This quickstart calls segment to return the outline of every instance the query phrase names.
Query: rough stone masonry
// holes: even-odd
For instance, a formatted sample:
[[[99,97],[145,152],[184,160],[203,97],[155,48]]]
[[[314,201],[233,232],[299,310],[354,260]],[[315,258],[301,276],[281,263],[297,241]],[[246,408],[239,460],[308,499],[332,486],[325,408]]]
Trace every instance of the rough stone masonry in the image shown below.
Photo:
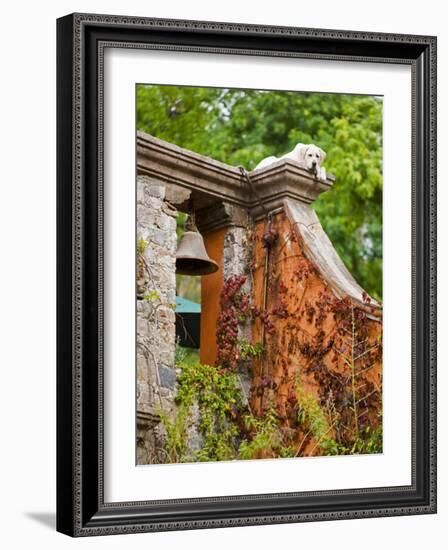
[[[169,414],[173,406],[176,389],[175,350],[175,295],[176,291],[175,258],[177,244],[176,233],[176,219],[177,211],[165,201],[165,187],[163,183],[147,176],[138,176],[137,181],[137,326],[136,334],[137,342],[137,464],[144,464],[163,461],[163,457],[157,455],[162,452],[164,435],[160,423],[160,409]]]
[[[242,289],[248,296],[252,296],[252,276],[251,272],[252,258],[252,248],[249,235],[249,219],[246,215],[247,221],[246,227],[234,226],[227,228],[224,239],[222,265],[224,281],[235,275],[243,275],[247,277]],[[239,363],[238,372],[239,379],[243,393],[243,402],[247,404],[252,382],[251,373],[244,364]],[[239,326],[239,338],[248,342],[252,342],[252,335],[251,324],[247,322],[246,326]]]

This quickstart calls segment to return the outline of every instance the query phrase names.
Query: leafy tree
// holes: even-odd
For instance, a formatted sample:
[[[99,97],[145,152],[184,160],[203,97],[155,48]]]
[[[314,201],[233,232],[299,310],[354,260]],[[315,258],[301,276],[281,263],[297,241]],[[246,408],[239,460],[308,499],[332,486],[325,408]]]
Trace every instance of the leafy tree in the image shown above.
[[[332,193],[323,193],[313,205],[325,229],[341,257],[355,278],[374,297],[381,298],[382,292],[382,99],[378,97],[337,94],[247,90],[140,85],[137,89],[137,128],[157,137],[232,165],[243,165],[250,171],[264,156],[285,154],[299,142],[317,144],[327,152],[326,169],[337,177]]]

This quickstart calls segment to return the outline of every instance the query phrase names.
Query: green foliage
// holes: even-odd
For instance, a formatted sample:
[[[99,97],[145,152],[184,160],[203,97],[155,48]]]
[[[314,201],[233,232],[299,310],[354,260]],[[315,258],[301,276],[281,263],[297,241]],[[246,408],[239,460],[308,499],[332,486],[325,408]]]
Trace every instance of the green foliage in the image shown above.
[[[165,450],[167,461],[179,462],[192,461],[218,461],[223,460],[302,456],[311,435],[314,446],[305,450],[307,455],[369,454],[382,452],[382,421],[369,423],[368,411],[375,411],[374,398],[379,390],[370,382],[359,378],[375,361],[379,352],[380,339],[372,347],[366,337],[365,313],[355,310],[350,300],[336,300],[330,309],[339,319],[339,327],[344,336],[344,345],[340,342],[335,351],[343,356],[347,371],[341,379],[334,372],[330,377],[338,383],[334,388],[326,381],[326,369],[321,365],[308,364],[321,377],[315,380],[326,390],[317,395],[304,389],[300,371],[296,374],[294,388],[288,395],[288,402],[291,407],[288,415],[294,426],[299,426],[299,433],[285,422],[285,416],[280,416],[272,400],[261,416],[254,416],[249,404],[244,405],[243,393],[237,370],[200,364],[197,352],[176,345],[175,362],[180,371],[178,376],[177,408],[172,415],[160,414],[167,433]],[[238,359],[251,360],[263,353],[263,346],[259,343],[252,344],[239,338],[236,342]],[[188,444],[189,429],[193,422],[202,435],[202,447],[193,453]],[[318,347],[314,348],[307,345],[302,350],[309,359],[315,357],[320,361],[322,357]],[[233,290],[233,297],[238,296],[239,286],[233,284],[227,291]],[[199,415],[192,420],[192,411],[196,405]],[[297,433],[304,434],[300,442],[296,440]],[[363,411],[358,410],[358,403],[363,403]],[[348,430],[349,436],[343,434],[343,430]]]
[[[138,240],[137,247],[137,251],[141,254],[143,254],[146,249],[146,247],[147,249],[149,242],[142,238]]]
[[[352,454],[377,454],[383,452],[383,440],[382,423],[380,423],[378,427],[374,428],[367,426],[361,430],[352,447],[349,452]]]
[[[188,444],[188,431],[192,423],[191,408],[191,398],[183,402],[179,400],[174,413],[169,414],[160,407],[155,408],[165,429],[166,435],[164,450],[166,463],[177,463],[197,460],[190,451]],[[175,352],[175,365],[178,367],[184,366],[184,368],[194,369],[199,366],[199,356],[198,351],[183,347],[176,343]]]
[[[186,406],[182,405],[177,408],[175,415],[169,415],[160,406],[156,410],[166,431],[165,451],[166,455],[164,462],[169,463],[187,462],[190,458],[188,446],[188,430],[191,420],[190,409]]]
[[[283,443],[283,436],[274,407],[270,407],[263,418],[256,418],[250,413],[245,413],[242,404],[242,394],[236,373],[220,370],[215,367],[200,364],[197,356],[195,361],[190,359],[184,347],[176,346],[176,364],[181,370],[178,380],[178,392],[176,398],[177,407],[174,415],[160,414],[167,436],[166,447],[167,461],[179,462],[192,461],[216,461],[238,459],[251,459],[264,452],[271,453],[275,456],[286,457],[294,457],[294,450]],[[188,448],[188,428],[191,422],[191,411],[196,402],[199,410],[199,421],[197,425],[203,438],[202,447],[193,454]],[[242,432],[237,420],[241,413],[245,428]]]
[[[254,344],[242,339],[238,341],[239,349],[239,353],[240,359],[244,360],[249,359],[253,359],[259,357],[263,353],[264,349],[263,345],[260,341]]]
[[[373,428],[366,426],[361,429],[350,448],[345,448],[332,437],[335,427],[334,418],[332,423],[316,397],[302,388],[299,375],[296,379],[295,391],[298,405],[297,420],[306,432],[303,442],[298,447],[282,428],[273,402],[262,417],[256,417],[242,406],[242,393],[235,373],[200,364],[197,354],[191,354],[184,348],[176,347],[176,364],[181,370],[178,380],[178,390],[174,414],[168,414],[162,410],[158,411],[166,433],[166,442],[165,446],[166,462],[245,460],[263,457],[277,457],[286,458],[299,456],[307,436],[312,435],[315,441],[315,447],[321,455],[382,453],[382,427]],[[203,438],[203,443],[199,450],[192,452],[188,445],[188,431],[193,422],[192,411],[196,403],[199,411],[199,420],[196,424]],[[242,420],[245,429],[241,429],[238,419]]]
[[[263,418],[257,418],[250,414],[244,416],[244,422],[247,429],[253,434],[252,438],[245,439],[240,443],[238,451],[238,458],[243,459],[251,459],[258,458],[264,453],[270,453],[274,456],[278,456],[284,458],[294,456],[294,450],[292,446],[285,445],[283,441],[284,436],[280,428],[278,418],[274,407],[272,404],[268,409]]]
[[[230,420],[233,410],[239,408],[241,404],[241,395],[236,374],[225,372],[219,372],[215,367],[196,363],[182,363],[181,368],[181,373],[178,377],[178,391],[175,402],[181,407],[191,408],[197,401],[200,417],[198,426],[203,437],[203,447],[197,452],[196,459],[200,461],[227,460],[235,458],[235,439],[238,434],[238,427]]]
[[[175,353],[175,357],[174,359],[175,365],[179,367],[186,359],[188,352],[188,348],[182,347],[179,343],[180,339],[178,336],[176,340]]]
[[[318,400],[313,394],[304,391],[301,385],[300,374],[296,378],[295,390],[299,407],[297,417],[298,422],[307,426],[310,434],[314,436],[317,445],[321,450],[323,455],[334,455],[339,454],[339,447],[336,441],[332,438],[331,434],[333,426],[329,424],[327,417],[320,405]]]
[[[181,367],[184,365],[194,366],[199,364],[199,351],[195,349],[189,348],[184,347],[179,344],[180,339],[178,336],[177,341],[175,348],[175,364],[177,367]]]
[[[148,290],[143,297],[143,300],[148,301],[159,301],[160,299],[160,294],[155,290]]]
[[[157,137],[180,145],[188,143],[190,149],[199,152],[203,147],[206,140],[204,130],[210,128],[210,122],[219,115],[219,105],[217,100],[222,93],[220,89],[167,86],[146,86],[142,85],[137,87],[137,128],[148,132]]]
[[[157,137],[232,165],[243,165],[250,170],[263,158],[270,155],[278,156],[291,150],[299,142],[317,144],[327,152],[325,167],[338,178],[333,190],[320,196],[314,206],[326,231],[349,270],[363,287],[376,298],[381,298],[382,290],[382,99],[377,97],[337,94],[309,93],[139,85],[137,89],[137,128]]]
[[[182,212],[179,211],[176,217],[176,232],[178,239],[182,236],[185,231],[185,225],[187,218],[188,217],[186,213]]]

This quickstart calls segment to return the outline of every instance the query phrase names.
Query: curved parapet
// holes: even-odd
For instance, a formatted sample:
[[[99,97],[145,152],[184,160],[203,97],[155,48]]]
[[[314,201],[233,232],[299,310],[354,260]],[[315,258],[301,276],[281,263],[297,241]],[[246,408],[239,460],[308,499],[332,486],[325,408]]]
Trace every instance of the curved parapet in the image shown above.
[[[360,307],[367,310],[370,315],[376,318],[381,317],[382,305],[369,296],[361,286],[355,280],[342,261],[324,230],[315,211],[309,205],[285,198],[284,203],[285,212],[298,237],[302,243],[304,253],[319,271],[322,277],[329,285],[337,296],[341,298],[348,296]]]

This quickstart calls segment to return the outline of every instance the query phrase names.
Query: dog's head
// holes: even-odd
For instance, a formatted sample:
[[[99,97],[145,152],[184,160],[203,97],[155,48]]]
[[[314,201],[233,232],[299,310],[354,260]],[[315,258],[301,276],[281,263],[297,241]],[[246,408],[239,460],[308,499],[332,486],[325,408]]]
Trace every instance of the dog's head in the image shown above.
[[[297,148],[297,152],[299,161],[305,168],[309,170],[316,171],[322,164],[327,154],[320,148],[313,144],[306,145],[300,144]]]

